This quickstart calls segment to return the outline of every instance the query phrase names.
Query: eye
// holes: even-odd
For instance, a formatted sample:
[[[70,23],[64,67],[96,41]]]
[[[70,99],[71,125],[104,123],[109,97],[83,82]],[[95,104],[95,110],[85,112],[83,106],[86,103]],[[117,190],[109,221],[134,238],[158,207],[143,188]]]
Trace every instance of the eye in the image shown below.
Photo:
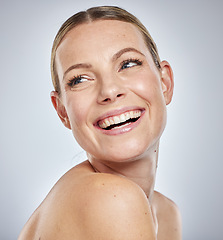
[[[130,59],[123,61],[121,64],[121,66],[120,71],[128,68],[131,68],[138,65],[142,65],[142,61],[141,61],[138,59]]]
[[[74,76],[73,78],[69,80],[68,85],[68,86],[73,87],[77,86],[77,85],[87,81],[92,79],[90,79],[90,78],[84,75],[77,75],[79,76]]]

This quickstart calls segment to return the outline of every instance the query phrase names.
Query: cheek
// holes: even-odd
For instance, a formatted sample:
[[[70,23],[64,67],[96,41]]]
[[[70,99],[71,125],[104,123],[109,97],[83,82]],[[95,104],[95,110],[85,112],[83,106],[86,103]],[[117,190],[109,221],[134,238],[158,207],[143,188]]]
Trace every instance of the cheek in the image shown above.
[[[78,128],[81,124],[82,123],[86,122],[87,114],[89,109],[88,102],[86,98],[87,97],[83,97],[78,94],[74,93],[71,93],[70,96],[67,97],[67,111],[68,115],[72,128]]]
[[[74,137],[80,146],[84,149],[88,149],[89,142],[86,140],[91,139],[88,124],[87,125],[90,108],[89,102],[87,98],[85,97],[77,96],[78,94],[70,98],[67,102],[67,111],[71,126],[71,129]]]
[[[132,78],[128,87],[137,95],[146,100],[150,103],[150,102],[155,100],[156,101],[161,100],[162,102],[163,98],[162,89],[161,85],[161,81],[158,75],[157,75],[153,73],[142,72],[138,74],[137,73],[137,77]]]
[[[164,97],[162,89],[161,80],[159,75],[155,73],[147,72],[142,73],[138,74],[138,76],[136,80],[132,79],[129,88],[131,88],[131,91],[139,97],[145,101],[149,108],[150,130],[154,135],[161,136],[166,124],[166,106]]]

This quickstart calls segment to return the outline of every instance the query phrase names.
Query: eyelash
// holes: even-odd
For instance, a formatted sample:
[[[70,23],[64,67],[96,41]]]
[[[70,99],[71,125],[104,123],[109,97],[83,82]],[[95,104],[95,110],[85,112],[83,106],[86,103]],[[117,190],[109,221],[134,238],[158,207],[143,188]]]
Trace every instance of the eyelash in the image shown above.
[[[144,63],[141,60],[137,59],[130,58],[121,62],[121,66],[119,71],[121,71],[127,68],[130,68],[134,66],[127,67],[125,68],[123,68],[125,64],[134,63],[138,64],[136,65],[141,65]],[[78,75],[76,76],[75,76],[71,79],[69,80],[68,85],[70,87],[72,87],[78,84],[77,81],[81,81],[81,80],[83,76],[84,75]]]
[[[121,67],[119,71],[126,69],[124,68],[123,68],[125,64],[132,63],[130,62],[135,63],[138,65],[142,65],[143,63],[141,60],[137,59],[130,58],[126,60],[125,60],[121,63]],[[131,68],[130,66],[129,68]]]
[[[73,86],[78,84],[77,81],[80,81],[82,79],[83,75],[78,75],[76,76],[75,76],[71,79],[70,80],[69,79],[68,86],[73,87]]]

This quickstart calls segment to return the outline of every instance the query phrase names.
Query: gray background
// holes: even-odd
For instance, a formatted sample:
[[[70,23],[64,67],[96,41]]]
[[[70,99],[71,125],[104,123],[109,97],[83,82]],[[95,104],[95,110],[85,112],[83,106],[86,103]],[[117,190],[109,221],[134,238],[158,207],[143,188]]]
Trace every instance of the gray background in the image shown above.
[[[181,210],[183,221],[183,240],[221,240],[223,235],[222,216],[222,182],[223,156],[222,152],[223,134],[222,124],[223,120],[222,104],[223,32],[223,1],[160,1],[140,0],[103,1],[48,0],[30,1],[22,0],[18,1],[0,0],[0,64],[1,72],[0,111],[1,116],[0,133],[0,157],[1,161],[0,176],[1,197],[0,202],[0,240],[11,240],[16,239],[22,227],[35,209],[39,205],[56,181],[70,168],[79,162],[85,159],[85,154],[77,145],[70,131],[63,127],[51,104],[49,94],[52,89],[49,66],[52,41],[58,29],[64,20],[76,12],[97,5],[117,5],[125,8],[137,16],[146,26],[157,43],[161,59],[167,59],[171,64],[175,74],[175,91],[173,101],[168,107],[168,123],[161,141],[160,155],[156,189],[171,198],[177,203]]]

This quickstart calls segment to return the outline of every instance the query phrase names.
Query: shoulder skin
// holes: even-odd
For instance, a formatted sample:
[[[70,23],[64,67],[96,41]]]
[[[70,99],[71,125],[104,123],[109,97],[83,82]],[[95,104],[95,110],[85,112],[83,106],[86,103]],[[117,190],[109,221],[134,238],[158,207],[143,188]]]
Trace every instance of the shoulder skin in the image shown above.
[[[29,234],[29,231],[18,239],[21,240],[44,239],[51,240],[63,239],[82,240],[133,240],[137,239],[146,240],[155,240],[156,236],[154,226],[151,210],[146,197],[144,193],[139,186],[127,179],[109,174],[94,173],[83,177],[77,181],[71,182],[69,176],[57,184],[51,192],[36,214],[36,221],[33,229],[35,233]]]
[[[157,210],[158,208],[157,215],[159,228],[158,235],[158,240],[160,239],[165,240],[181,240],[182,238],[182,228],[181,215],[179,210],[176,204],[171,200],[160,193],[156,192],[155,193],[155,203]]]

